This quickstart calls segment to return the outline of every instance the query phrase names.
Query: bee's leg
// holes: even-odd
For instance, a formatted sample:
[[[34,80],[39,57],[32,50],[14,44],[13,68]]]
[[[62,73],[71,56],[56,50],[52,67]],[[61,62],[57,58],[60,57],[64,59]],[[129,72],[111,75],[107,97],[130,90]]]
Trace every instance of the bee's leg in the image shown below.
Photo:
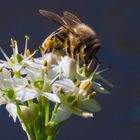
[[[72,52],[72,58],[76,60],[78,59],[78,54],[79,52],[77,48],[74,48]]]
[[[95,63],[93,69],[94,70],[97,66],[99,62],[99,59],[95,56],[94,55]]]
[[[70,40],[68,39],[67,38],[64,44],[65,49],[66,51],[66,55],[70,57],[72,56],[70,46]]]

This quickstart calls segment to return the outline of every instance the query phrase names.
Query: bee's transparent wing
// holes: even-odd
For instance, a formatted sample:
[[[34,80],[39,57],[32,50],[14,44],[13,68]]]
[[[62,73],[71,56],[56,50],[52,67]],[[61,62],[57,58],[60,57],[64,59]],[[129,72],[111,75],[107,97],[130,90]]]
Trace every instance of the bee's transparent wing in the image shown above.
[[[73,22],[81,24],[82,23],[80,19],[76,16],[70,12],[66,11],[63,12],[64,17],[72,21]]]
[[[60,16],[50,11],[43,10],[39,10],[39,13],[44,16],[53,21],[63,26],[65,26],[65,24],[63,20],[62,20]]]
[[[72,26],[68,26],[68,25],[64,19],[59,16],[59,15],[54,13],[50,11],[43,10],[39,10],[39,13],[42,15],[55,22],[62,26],[73,34],[77,36],[76,34],[71,27]]]

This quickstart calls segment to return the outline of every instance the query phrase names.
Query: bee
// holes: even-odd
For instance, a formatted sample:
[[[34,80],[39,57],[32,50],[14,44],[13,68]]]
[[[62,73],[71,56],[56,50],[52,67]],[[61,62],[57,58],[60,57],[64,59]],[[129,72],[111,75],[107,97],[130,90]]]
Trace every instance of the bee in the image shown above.
[[[46,38],[42,45],[42,46],[46,52],[60,52],[64,54],[64,53],[75,60],[80,60],[88,67],[90,66],[94,59],[95,60],[95,64],[96,66],[98,62],[98,58],[96,56],[96,55],[100,48],[101,47],[99,39],[96,36],[96,35],[95,31],[81,21],[78,17],[71,13],[67,11],[64,11],[62,17],[57,14],[50,11],[43,10],[39,10],[40,14],[55,22],[61,26],[60,28],[59,28]]]

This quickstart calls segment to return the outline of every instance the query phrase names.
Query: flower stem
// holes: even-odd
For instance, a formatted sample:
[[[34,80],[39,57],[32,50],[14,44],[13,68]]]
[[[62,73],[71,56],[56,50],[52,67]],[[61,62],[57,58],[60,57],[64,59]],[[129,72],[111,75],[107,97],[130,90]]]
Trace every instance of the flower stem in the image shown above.
[[[53,140],[56,135],[57,132],[60,126],[58,123],[55,127],[55,128],[52,133],[48,135],[47,140]],[[54,122],[55,117],[57,110],[59,106],[59,103],[56,103],[54,107],[50,121],[50,122]]]
[[[40,112],[39,113],[39,129],[38,127],[40,139],[44,139],[43,140],[45,139],[45,103],[43,95],[42,97],[40,97],[38,98],[39,108]]]
[[[56,113],[59,105],[59,103],[55,103],[54,110],[53,108],[52,116],[50,121],[53,122],[55,118]]]
[[[49,117],[50,105],[48,100],[46,98],[45,107],[45,127],[47,125],[49,121]]]

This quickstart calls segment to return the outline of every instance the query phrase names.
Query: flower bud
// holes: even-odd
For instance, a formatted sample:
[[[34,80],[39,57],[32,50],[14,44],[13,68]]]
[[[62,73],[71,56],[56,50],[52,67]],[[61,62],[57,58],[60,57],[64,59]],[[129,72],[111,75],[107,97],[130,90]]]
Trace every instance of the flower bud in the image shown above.
[[[25,122],[26,123],[32,124],[35,123],[36,120],[38,115],[38,105],[34,103],[33,103],[28,107],[23,109],[22,112],[22,118]]]
[[[71,58],[67,56],[65,56],[62,60],[60,64],[60,68],[66,77],[70,78],[70,79],[74,80],[76,75],[76,64],[74,60],[74,59]]]
[[[46,134],[50,134],[51,133],[55,130],[56,126],[57,125],[53,122],[47,122],[49,123],[45,126]]]

